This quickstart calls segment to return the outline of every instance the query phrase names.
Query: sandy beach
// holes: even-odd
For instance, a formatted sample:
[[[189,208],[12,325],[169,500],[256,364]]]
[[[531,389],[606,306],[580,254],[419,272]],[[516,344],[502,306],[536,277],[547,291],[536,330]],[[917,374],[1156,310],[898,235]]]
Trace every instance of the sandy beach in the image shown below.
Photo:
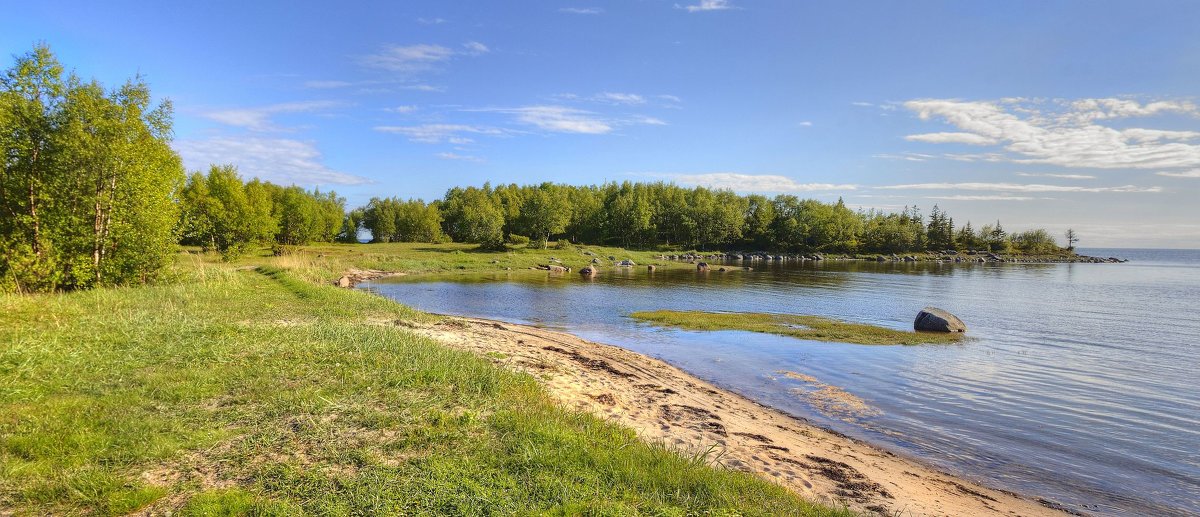
[[[742,470],[783,485],[811,500],[842,504],[865,513],[914,516],[937,515],[1065,515],[1051,504],[982,486],[816,426],[707,383],[665,362],[613,346],[587,341],[569,334],[528,326],[469,318],[449,317],[435,325],[417,326],[412,329],[453,347],[473,351],[501,365],[533,375],[565,406],[590,412],[632,428],[646,441],[663,443],[687,453],[707,453],[710,461],[726,468]],[[839,398],[836,389],[828,386],[816,390],[835,403],[854,408],[854,399]],[[784,375],[806,377],[802,372],[780,372]]]

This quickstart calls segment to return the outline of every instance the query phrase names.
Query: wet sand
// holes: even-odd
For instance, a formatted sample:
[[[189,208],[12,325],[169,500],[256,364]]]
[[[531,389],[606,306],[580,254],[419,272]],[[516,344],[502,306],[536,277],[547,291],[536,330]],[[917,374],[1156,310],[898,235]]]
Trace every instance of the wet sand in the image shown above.
[[[472,318],[449,317],[435,325],[413,327],[414,331],[460,349],[471,350],[503,366],[532,374],[565,406],[587,411],[634,429],[644,440],[663,443],[690,453],[709,451],[710,460],[722,467],[749,472],[788,487],[807,499],[845,505],[860,512],[910,516],[933,515],[1065,515],[1048,502],[988,488],[811,424],[707,383],[662,361],[621,348],[587,341],[569,334],[534,327]],[[813,384],[820,398],[855,409],[855,402],[840,396],[841,391],[799,372],[777,372]]]

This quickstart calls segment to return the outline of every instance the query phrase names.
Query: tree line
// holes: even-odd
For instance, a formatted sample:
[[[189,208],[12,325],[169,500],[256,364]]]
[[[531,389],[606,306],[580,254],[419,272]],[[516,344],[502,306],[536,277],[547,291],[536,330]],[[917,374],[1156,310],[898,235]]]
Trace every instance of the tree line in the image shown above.
[[[531,247],[543,247],[552,240],[643,248],[670,247],[701,250],[734,249],[788,252],[897,253],[977,249],[1000,253],[1048,254],[1060,251],[1051,234],[1040,229],[1008,234],[998,221],[976,229],[969,222],[959,228],[949,214],[935,205],[927,218],[915,207],[908,207],[899,213],[848,208],[842,200],[830,203],[788,195],[739,195],[729,190],[700,187],[688,188],[665,182],[644,183],[614,182],[602,185],[580,186],[550,183],[453,188],[441,199],[428,203],[419,200],[373,199],[352,218],[378,242],[408,241],[437,242],[447,239],[497,249],[509,244],[527,243]]]
[[[347,211],[345,200],[335,193],[242,178],[232,165],[213,165],[208,172],[186,175],[179,156],[171,149],[172,109],[170,102],[152,103],[148,86],[138,77],[113,90],[67,73],[46,46],[36,46],[0,76],[0,144],[4,152],[0,170],[0,291],[48,291],[145,282],[158,277],[182,243],[233,257],[255,246],[269,245],[277,249],[314,242],[356,242],[364,231],[376,242],[464,242],[495,250],[516,244],[540,249],[552,241],[644,248],[768,250],[782,252],[889,253],[972,249],[1040,254],[1060,251],[1053,238],[1043,229],[1008,234],[998,222],[975,229],[970,222],[958,227],[952,217],[935,205],[926,218],[915,206],[899,212],[851,210],[840,200],[830,203],[788,195],[739,195],[729,190],[658,183],[615,182],[585,186],[552,183],[451,188],[438,200],[373,198],[364,206]],[[1072,247],[1078,238],[1068,231],[1067,244]]]

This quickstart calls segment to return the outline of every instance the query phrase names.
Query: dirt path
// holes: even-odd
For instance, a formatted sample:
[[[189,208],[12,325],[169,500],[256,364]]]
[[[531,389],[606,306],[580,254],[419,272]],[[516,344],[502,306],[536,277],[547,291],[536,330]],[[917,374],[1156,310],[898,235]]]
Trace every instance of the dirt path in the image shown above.
[[[709,384],[659,360],[616,347],[586,341],[572,335],[526,326],[469,318],[449,318],[439,324],[413,329],[451,346],[476,352],[502,365],[534,375],[566,406],[586,410],[635,429],[641,437],[693,451],[713,450],[718,462],[726,467],[746,471],[787,486],[810,500],[842,503],[860,511],[892,515],[1008,515],[1066,515],[1061,511],[1011,493],[986,488],[812,425]]]

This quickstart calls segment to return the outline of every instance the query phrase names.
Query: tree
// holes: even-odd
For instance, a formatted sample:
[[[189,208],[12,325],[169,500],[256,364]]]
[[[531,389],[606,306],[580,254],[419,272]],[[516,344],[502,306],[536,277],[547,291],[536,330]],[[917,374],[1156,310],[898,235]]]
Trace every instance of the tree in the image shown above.
[[[456,188],[449,191],[443,204],[445,208],[445,223],[446,231],[455,241],[475,243],[486,249],[502,248],[504,240],[504,215],[486,190],[469,187],[465,189]]]
[[[1073,252],[1075,248],[1075,245],[1079,240],[1076,233],[1073,229],[1067,229],[1064,235],[1067,245],[1067,250]]]
[[[571,219],[571,213],[566,196],[552,185],[547,183],[526,193],[521,206],[517,233],[531,237],[532,241],[531,248],[544,247],[550,236],[564,232]]]
[[[168,101],[152,105],[149,87],[138,77],[111,91],[94,81],[85,82],[73,75],[63,78],[62,68],[47,46],[40,46],[18,59],[0,80],[0,141],[4,152],[0,177],[0,277],[2,288],[20,290],[55,290],[150,281],[168,263],[175,249],[178,207],[174,200],[184,177],[179,157],[170,147],[173,109]]]

